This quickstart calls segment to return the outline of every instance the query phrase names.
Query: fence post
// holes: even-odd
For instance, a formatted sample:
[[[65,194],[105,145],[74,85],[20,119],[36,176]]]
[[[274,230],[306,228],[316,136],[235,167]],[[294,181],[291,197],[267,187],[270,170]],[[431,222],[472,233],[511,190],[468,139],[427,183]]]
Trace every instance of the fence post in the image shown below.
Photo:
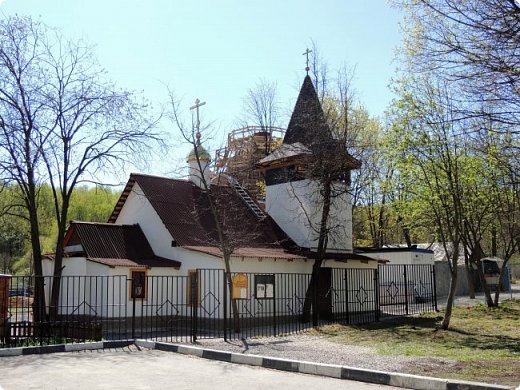
[[[350,306],[349,289],[348,291],[349,285],[349,279],[348,281],[349,275],[349,269],[345,269],[344,271],[345,291],[346,311],[346,318],[347,324],[350,324],[350,310],[349,304]]]
[[[196,343],[197,337],[197,321],[198,299],[198,292],[199,274],[200,270],[198,268],[195,272],[189,273],[190,283],[190,294],[191,316],[191,341]]]
[[[0,275],[0,345],[7,345],[9,337],[10,330],[9,329],[8,319],[10,298],[9,287],[11,279],[11,275]]]
[[[379,265],[374,271],[375,294],[375,301],[376,317],[376,321],[380,321],[380,314],[379,295]]]
[[[409,315],[409,310],[408,291],[408,282],[407,278],[406,265],[403,265],[404,270],[403,272],[405,288],[405,309],[406,315]]]
[[[227,282],[227,276],[226,271],[223,271],[223,277],[224,275],[223,284],[223,307],[224,313],[223,322],[224,340],[227,341],[227,302],[228,296],[227,291],[228,287]]]
[[[135,339],[135,318],[136,300],[134,296],[133,301],[132,319],[132,339]]]
[[[433,295],[434,299],[433,302],[434,308],[437,313],[438,310],[437,302],[436,283],[435,266],[433,265],[431,265],[433,282]]]
[[[277,326],[276,307],[276,277],[274,274],[273,283],[273,322],[274,336],[278,335],[277,334]]]

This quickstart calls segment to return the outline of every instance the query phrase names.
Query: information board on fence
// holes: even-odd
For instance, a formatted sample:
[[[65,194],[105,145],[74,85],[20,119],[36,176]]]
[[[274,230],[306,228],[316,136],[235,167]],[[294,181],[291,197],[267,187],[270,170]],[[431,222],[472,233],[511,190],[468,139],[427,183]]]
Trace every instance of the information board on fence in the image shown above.
[[[244,274],[240,273],[233,276],[232,279],[232,299],[248,299],[248,276]]]
[[[274,298],[274,287],[275,279],[274,274],[264,274],[262,275],[255,275],[255,297],[258,299],[270,299]]]

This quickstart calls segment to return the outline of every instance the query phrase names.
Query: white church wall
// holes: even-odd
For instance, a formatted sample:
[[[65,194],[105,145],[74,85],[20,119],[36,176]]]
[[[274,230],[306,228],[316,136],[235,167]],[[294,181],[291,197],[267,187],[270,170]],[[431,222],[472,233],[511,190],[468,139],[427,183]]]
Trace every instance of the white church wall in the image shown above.
[[[65,259],[64,260],[63,276],[68,275],[74,276],[83,275],[87,275],[87,261],[85,257],[73,257]]]
[[[332,228],[332,232],[329,236],[327,247],[329,252],[335,250],[352,252],[352,213],[351,196],[344,184],[337,183],[333,187],[333,192],[331,208],[329,215],[329,221],[328,226]],[[316,207],[319,211],[318,222],[321,217],[322,207],[322,200],[317,189],[313,192],[319,196],[315,201]],[[314,247],[317,247],[318,239],[316,236]]]
[[[322,265],[322,267],[333,268],[341,268],[352,269],[350,268],[359,269],[375,269],[378,267],[378,263],[375,261],[348,260],[347,262],[343,262],[332,260],[325,260]]]
[[[304,210],[309,210],[311,199],[307,188],[310,183],[309,179],[295,182],[272,185],[266,186],[266,211],[275,221],[286,234],[298,245],[302,247],[310,247],[309,234],[310,227],[309,221],[305,214]]]
[[[202,159],[200,161],[200,169],[199,164],[196,159],[188,161],[188,180],[190,181],[199,187],[204,189],[204,182],[209,186],[210,181],[211,173],[210,165],[208,160]],[[204,181],[202,179],[204,177]]]
[[[62,272],[62,276],[82,276],[86,275],[86,257],[64,257],[62,261],[63,267]],[[54,272],[54,262],[46,258],[42,262],[42,268],[43,276],[52,276]]]
[[[295,260],[264,258],[251,258],[233,257],[231,261],[231,268],[232,272],[270,273],[312,273],[312,261],[299,260]]]
[[[54,266],[54,261],[52,261],[49,259],[45,257],[42,260],[42,275],[45,276],[50,276],[53,274]]]
[[[91,261],[87,261],[86,264],[86,275],[93,276],[108,276],[112,275],[112,272],[113,268],[109,267],[109,266]]]
[[[222,259],[211,255],[182,248],[183,247],[174,248],[175,256],[174,258],[182,263],[180,270],[180,275],[187,275],[189,271],[197,269],[224,269],[224,263]]]
[[[162,257],[176,259],[172,257],[172,237],[153,207],[148,200],[142,190],[136,182],[129,194],[127,199],[119,214],[115,223],[120,224],[139,224],[156,255]]]
[[[201,318],[223,318],[224,282],[222,273],[210,271],[213,269],[224,270],[223,261],[219,258],[205,254],[176,248],[184,266],[181,270],[163,267],[155,267],[146,270],[147,280],[147,293],[145,299],[136,299],[136,316],[154,316],[158,313],[163,316],[180,315],[189,315],[191,311],[188,300],[188,270],[209,269],[208,273],[203,270],[200,275],[200,283],[202,293],[199,314]],[[78,257],[67,259],[68,274],[73,275],[62,280],[62,300],[61,314],[76,314],[107,317],[122,317],[131,316],[133,312],[133,303],[130,290],[130,282],[132,268],[124,267],[113,268]],[[233,273],[247,273],[252,289],[255,274],[278,274],[277,298],[284,304],[277,309],[280,315],[293,315],[304,297],[308,284],[308,276],[312,271],[313,260],[297,260],[289,261],[285,259],[231,257],[231,268]],[[372,268],[378,265],[374,262],[364,263],[354,260],[343,263],[327,260],[323,266],[334,268]],[[353,311],[356,304],[356,296],[349,297]],[[272,305],[271,301],[262,301],[267,314],[268,305]],[[241,305],[254,305],[252,301],[243,301]],[[356,287],[361,281],[353,281],[352,288]],[[290,274],[304,274],[295,276]]]
[[[266,211],[286,233],[290,237],[300,246],[315,249],[318,244],[318,230],[321,219],[323,200],[319,190],[318,183],[307,179],[298,181],[266,186]],[[342,184],[336,184],[329,217],[329,227],[333,227],[333,232],[329,234],[328,251],[352,252],[352,218],[351,197]]]

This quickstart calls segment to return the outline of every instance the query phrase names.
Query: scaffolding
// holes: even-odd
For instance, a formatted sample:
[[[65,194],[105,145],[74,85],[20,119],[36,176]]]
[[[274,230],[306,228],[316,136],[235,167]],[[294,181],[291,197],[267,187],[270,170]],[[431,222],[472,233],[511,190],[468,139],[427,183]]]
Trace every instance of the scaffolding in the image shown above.
[[[263,192],[262,188],[263,178],[260,172],[255,168],[255,164],[260,160],[270,154],[275,148],[281,144],[286,130],[278,127],[248,126],[231,131],[228,135],[227,145],[215,151],[215,159],[216,169],[220,172],[235,178],[241,186],[247,190],[252,196],[260,200],[263,199]]]

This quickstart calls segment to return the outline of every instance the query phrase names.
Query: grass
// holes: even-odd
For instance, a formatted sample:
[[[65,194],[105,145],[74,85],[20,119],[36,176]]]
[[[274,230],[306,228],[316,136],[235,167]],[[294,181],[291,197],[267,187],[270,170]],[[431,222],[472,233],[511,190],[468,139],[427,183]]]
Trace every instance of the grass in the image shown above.
[[[439,330],[443,313],[431,313],[416,317],[408,317],[359,326],[349,326],[331,325],[320,328],[318,332],[328,336],[331,341],[343,344],[369,346],[379,355],[395,355],[422,358],[437,358],[452,362],[433,372],[423,365],[418,364],[410,367],[410,373],[477,381],[494,382],[509,385],[518,385],[520,381],[520,300],[504,301],[499,308],[488,308],[482,304],[471,307],[454,307],[449,330]]]

